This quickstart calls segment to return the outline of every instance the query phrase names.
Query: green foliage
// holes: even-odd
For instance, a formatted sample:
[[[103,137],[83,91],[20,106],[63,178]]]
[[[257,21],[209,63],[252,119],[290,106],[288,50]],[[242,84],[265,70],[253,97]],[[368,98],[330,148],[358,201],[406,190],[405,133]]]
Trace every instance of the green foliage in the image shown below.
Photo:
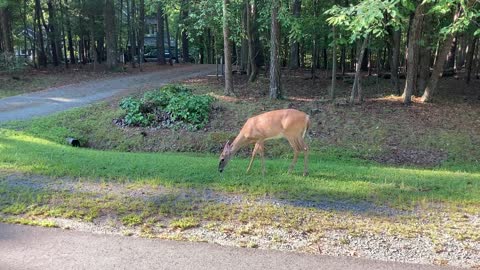
[[[23,70],[25,67],[24,61],[20,60],[19,58],[15,57],[15,55],[8,52],[2,52],[4,53],[0,53],[0,71],[6,71],[10,72],[19,71]]]
[[[168,85],[160,89],[145,93],[142,99],[138,99],[131,97],[124,98],[120,103],[120,107],[126,111],[124,122],[127,126],[155,126],[168,127],[182,125],[189,129],[198,129],[204,127],[208,122],[211,105],[214,100],[213,97],[206,95],[194,95],[189,88],[181,85]]]

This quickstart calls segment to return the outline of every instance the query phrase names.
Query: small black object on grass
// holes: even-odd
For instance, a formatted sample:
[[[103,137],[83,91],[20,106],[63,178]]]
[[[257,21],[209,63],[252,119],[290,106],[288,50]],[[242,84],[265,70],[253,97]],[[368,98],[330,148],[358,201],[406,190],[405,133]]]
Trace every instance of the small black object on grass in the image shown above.
[[[71,146],[76,147],[80,147],[80,143],[78,139],[72,138],[66,138],[67,141]]]

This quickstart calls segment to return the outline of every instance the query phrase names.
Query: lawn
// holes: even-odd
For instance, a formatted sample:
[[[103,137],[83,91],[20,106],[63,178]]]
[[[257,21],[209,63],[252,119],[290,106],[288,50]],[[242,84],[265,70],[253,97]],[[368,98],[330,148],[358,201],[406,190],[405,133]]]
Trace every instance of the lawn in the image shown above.
[[[310,177],[301,177],[300,164],[293,175],[285,174],[290,161],[288,156],[267,161],[267,177],[261,177],[258,163],[251,174],[244,174],[248,160],[243,158],[238,158],[232,162],[224,174],[217,173],[217,157],[209,154],[147,153],[129,153],[113,151],[102,151],[72,147],[32,136],[20,131],[0,129],[0,169],[53,176],[83,177],[94,181],[98,179],[117,182],[135,182],[178,187],[211,188],[221,191],[245,193],[255,195],[269,194],[276,197],[294,200],[361,200],[392,207],[409,208],[425,203],[442,203],[455,205],[474,206],[480,205],[480,174],[476,172],[464,172],[452,171],[447,168],[431,169],[407,168],[392,167],[350,157],[346,154],[339,154],[338,149],[327,149],[321,152],[312,152],[310,160]]]

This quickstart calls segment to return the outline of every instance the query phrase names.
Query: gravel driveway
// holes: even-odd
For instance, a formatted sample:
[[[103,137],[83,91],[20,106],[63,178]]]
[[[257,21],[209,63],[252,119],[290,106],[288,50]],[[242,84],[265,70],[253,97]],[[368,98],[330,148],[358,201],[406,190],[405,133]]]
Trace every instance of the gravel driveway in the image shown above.
[[[212,74],[215,70],[215,65],[181,65],[170,69],[137,75],[98,80],[52,88],[37,92],[0,99],[0,123],[13,120],[18,120],[29,119],[33,117],[48,115],[57,112],[63,111],[71,108],[84,106],[114,96],[123,95],[136,90],[152,88],[156,88],[173,81],[181,80],[202,75]]]

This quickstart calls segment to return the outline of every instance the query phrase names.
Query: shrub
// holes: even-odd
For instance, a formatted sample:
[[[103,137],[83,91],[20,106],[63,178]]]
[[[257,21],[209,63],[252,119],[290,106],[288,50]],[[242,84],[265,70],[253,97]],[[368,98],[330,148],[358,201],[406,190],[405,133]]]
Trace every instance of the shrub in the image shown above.
[[[158,90],[146,92],[141,100],[131,97],[123,98],[119,106],[127,112],[122,122],[128,126],[157,126],[162,127],[183,126],[189,129],[198,129],[203,127],[207,124],[212,102],[215,100],[209,95],[194,95],[189,88],[181,85],[167,85]]]

